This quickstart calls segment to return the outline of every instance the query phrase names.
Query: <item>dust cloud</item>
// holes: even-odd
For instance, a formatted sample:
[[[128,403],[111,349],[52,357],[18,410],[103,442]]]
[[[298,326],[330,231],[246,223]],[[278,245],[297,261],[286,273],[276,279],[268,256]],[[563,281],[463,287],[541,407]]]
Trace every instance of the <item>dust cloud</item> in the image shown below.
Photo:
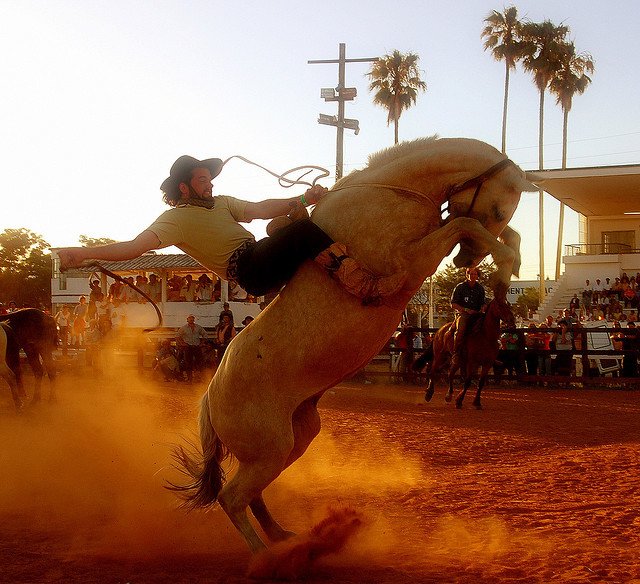
[[[595,423],[579,408],[563,432],[549,433],[551,414],[524,412],[533,405],[542,410],[549,398],[505,393],[483,412],[455,411],[443,405],[424,406],[419,399],[395,401],[390,387],[388,402],[373,401],[364,388],[346,388],[321,402],[322,431],[307,453],[266,490],[265,498],[275,517],[288,529],[307,535],[338,511],[358,517],[358,529],[348,530],[340,546],[318,560],[303,569],[306,582],[381,583],[438,582],[615,581],[628,582],[640,577],[637,528],[638,478],[638,410],[593,393],[579,399],[603,399],[603,407],[618,424],[635,424],[613,434],[628,436],[627,442],[589,445],[584,440]],[[97,379],[67,372],[59,377],[58,402],[39,406],[16,416],[8,390],[0,396],[0,524],[0,562],[10,582],[147,582],[157,584],[196,582],[248,582],[249,551],[225,514],[217,507],[208,512],[184,512],[174,494],[162,487],[166,481],[181,482],[180,474],[172,467],[171,446],[195,435],[200,396],[205,386],[163,383],[124,367]],[[574,401],[560,403],[559,418],[567,419]],[[597,541],[609,541],[606,553],[599,551]]]

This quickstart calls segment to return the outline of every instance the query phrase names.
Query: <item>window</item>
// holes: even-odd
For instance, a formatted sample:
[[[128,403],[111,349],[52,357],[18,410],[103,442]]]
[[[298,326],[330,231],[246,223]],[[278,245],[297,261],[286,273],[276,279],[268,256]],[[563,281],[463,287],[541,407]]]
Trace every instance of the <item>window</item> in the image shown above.
[[[632,229],[628,231],[610,231],[602,232],[601,239],[603,249],[603,253],[626,253],[634,249],[635,249],[635,233]]]

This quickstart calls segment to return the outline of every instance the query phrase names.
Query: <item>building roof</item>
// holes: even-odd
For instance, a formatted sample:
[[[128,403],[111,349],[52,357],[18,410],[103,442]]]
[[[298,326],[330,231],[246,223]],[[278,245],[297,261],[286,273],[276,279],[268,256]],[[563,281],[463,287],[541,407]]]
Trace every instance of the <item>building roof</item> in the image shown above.
[[[119,261],[101,261],[100,264],[105,268],[113,272],[140,272],[159,271],[164,269],[171,270],[185,270],[211,272],[190,256],[186,254],[166,254],[148,253],[134,259]],[[82,268],[78,271],[89,272],[93,272],[95,268]]]
[[[620,166],[611,166],[533,171],[534,177],[532,182],[572,209],[588,217],[595,216],[613,216],[627,213],[640,212],[640,165],[624,165]]]

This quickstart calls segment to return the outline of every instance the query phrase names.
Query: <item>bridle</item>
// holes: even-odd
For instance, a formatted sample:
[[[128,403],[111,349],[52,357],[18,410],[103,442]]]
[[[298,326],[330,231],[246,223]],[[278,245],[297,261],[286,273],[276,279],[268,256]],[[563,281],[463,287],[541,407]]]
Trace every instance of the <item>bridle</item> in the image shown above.
[[[481,189],[485,181],[505,168],[510,164],[516,164],[508,158],[505,158],[492,166],[488,169],[479,175],[470,179],[459,185],[451,187],[448,193],[447,202],[449,203],[451,196],[455,195],[475,186],[476,189],[469,207],[466,212],[466,216],[469,216],[473,210]],[[445,210],[449,211],[449,204]]]
[[[492,166],[480,174],[458,185],[451,186],[447,191],[446,206],[438,208],[436,203],[429,197],[424,192],[399,186],[382,183],[366,183],[345,185],[340,187],[331,189],[330,192],[354,188],[358,187],[363,188],[381,188],[393,191],[400,194],[422,203],[426,201],[430,202],[442,216],[450,210],[450,198],[457,194],[475,186],[476,188],[471,203],[464,216],[470,216],[473,210],[483,184],[490,178],[511,164],[515,165],[511,159],[505,158]],[[443,217],[442,222],[447,222]]]

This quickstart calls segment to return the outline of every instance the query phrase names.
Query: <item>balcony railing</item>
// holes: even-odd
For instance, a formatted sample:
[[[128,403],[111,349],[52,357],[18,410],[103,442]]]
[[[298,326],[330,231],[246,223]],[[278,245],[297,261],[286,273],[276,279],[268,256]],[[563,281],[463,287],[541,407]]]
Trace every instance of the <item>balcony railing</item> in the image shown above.
[[[622,243],[607,243],[603,244],[569,244],[565,245],[565,255],[568,256],[586,255],[629,254],[640,253],[640,249],[632,248],[630,245]]]

